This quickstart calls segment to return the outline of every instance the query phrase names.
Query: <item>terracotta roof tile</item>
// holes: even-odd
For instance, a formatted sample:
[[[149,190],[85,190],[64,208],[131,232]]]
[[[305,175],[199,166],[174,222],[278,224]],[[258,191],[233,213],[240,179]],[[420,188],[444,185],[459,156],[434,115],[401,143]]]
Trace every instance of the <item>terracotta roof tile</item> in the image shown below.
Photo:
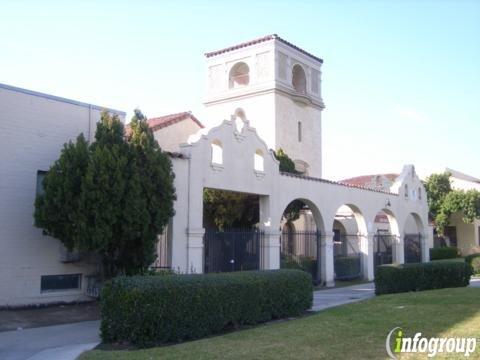
[[[308,52],[285,40],[280,37],[276,34],[272,34],[266,36],[249,41],[245,42],[229,47],[215,51],[206,53],[205,54],[206,58],[211,57],[218,55],[235,50],[271,40],[277,40],[298,51],[323,64],[323,59],[319,58]]]
[[[389,174],[377,174],[360,176],[342,180],[338,181],[341,183],[358,186],[362,186],[363,187],[371,185],[373,177],[381,176],[385,177],[390,181],[394,182],[395,180],[399,175],[400,174],[391,173],[387,173]]]
[[[200,128],[204,128],[204,125],[190,112],[180,112],[182,113],[171,114],[159,117],[148,119],[148,123],[153,132],[154,131],[172,125],[181,121],[189,119],[193,120]]]

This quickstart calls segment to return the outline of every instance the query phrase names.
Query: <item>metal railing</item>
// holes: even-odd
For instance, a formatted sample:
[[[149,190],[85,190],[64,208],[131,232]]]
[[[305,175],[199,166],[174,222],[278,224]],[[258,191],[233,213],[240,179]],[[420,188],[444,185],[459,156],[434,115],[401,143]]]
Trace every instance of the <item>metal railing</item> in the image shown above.
[[[264,237],[264,232],[256,229],[229,229],[224,231],[214,230],[206,230],[204,237],[204,262],[205,266],[204,270],[206,273],[219,272],[227,272],[253,270],[260,269],[260,260],[262,257],[262,253]]]

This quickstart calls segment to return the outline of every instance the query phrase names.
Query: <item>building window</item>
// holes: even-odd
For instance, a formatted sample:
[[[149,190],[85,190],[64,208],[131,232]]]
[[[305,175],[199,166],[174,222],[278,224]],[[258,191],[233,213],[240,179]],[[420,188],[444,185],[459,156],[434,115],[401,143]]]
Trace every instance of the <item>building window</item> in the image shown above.
[[[43,182],[45,177],[47,173],[46,171],[39,170],[37,171],[36,184],[36,196],[39,196],[44,194],[44,189]]]
[[[422,194],[420,186],[418,189],[418,200],[422,200]]]
[[[404,195],[407,200],[409,196],[408,190],[409,192],[408,186],[406,183],[404,186],[404,193],[405,193]]]
[[[300,122],[298,122],[297,126],[298,138],[298,142],[301,142],[302,140],[302,123]]]
[[[292,85],[295,90],[299,93],[302,94],[306,94],[306,77],[304,69],[300,65],[296,64],[292,69]]]
[[[257,149],[254,155],[254,169],[257,171],[264,171],[264,158],[262,150]]]
[[[231,69],[229,75],[229,89],[245,86],[249,84],[249,68],[247,64],[243,62],[239,62],[234,65]]]
[[[41,292],[59,291],[70,290],[76,290],[81,288],[81,274],[67,274],[65,275],[47,275],[41,276]]]
[[[221,142],[218,140],[213,140],[211,144],[211,152],[212,158],[211,160],[212,164],[219,164],[219,165],[223,164],[223,150]]]

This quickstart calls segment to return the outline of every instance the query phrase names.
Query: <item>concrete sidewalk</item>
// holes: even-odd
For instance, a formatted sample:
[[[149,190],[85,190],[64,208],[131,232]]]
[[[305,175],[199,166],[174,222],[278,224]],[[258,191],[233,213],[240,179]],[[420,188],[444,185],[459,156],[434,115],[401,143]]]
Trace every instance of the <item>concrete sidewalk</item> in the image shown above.
[[[5,360],[65,360],[74,359],[81,353],[94,347],[100,342],[99,333],[99,329],[100,321],[88,321],[76,323],[35,328],[13,331],[0,332],[0,359]]]
[[[313,307],[312,305],[311,311],[320,311],[329,308],[345,304],[361,301],[375,296],[375,289],[373,283],[367,283],[345,287],[320,290],[314,292]]]

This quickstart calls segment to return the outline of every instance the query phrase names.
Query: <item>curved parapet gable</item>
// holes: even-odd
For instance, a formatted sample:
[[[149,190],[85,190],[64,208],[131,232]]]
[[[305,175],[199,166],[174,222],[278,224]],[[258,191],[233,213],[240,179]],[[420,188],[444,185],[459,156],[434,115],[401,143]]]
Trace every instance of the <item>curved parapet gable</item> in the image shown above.
[[[425,188],[422,182],[418,176],[413,165],[405,165],[400,175],[396,179],[390,189],[393,193],[398,193],[400,198],[410,201],[422,202],[426,202],[426,193]]]
[[[189,158],[191,162],[191,173],[194,179],[202,179],[202,187],[220,188],[226,190],[252,193],[257,194],[268,194],[273,184],[273,179],[279,175],[279,163],[272,150],[268,149],[267,145],[258,135],[255,129],[245,119],[240,125],[237,119],[233,118],[229,120],[225,120],[218,126],[213,128],[197,137],[198,139],[190,144],[182,144],[180,148],[183,155]]]

